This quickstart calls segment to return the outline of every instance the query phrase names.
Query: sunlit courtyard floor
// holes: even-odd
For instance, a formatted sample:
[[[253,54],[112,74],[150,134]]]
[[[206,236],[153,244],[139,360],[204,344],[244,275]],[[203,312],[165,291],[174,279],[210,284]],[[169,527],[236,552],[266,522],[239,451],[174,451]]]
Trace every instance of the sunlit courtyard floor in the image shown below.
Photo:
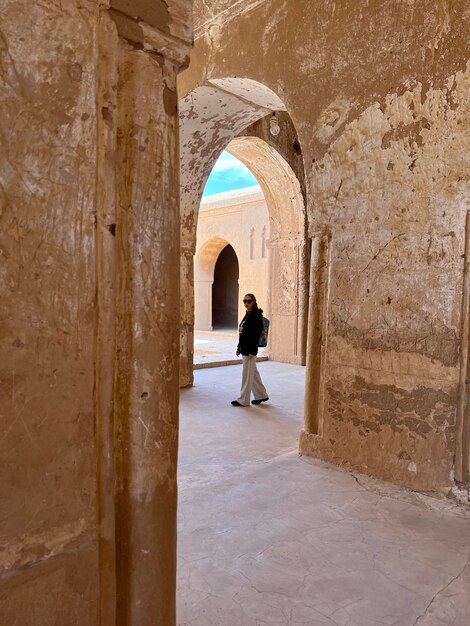
[[[194,346],[194,363],[196,368],[203,367],[213,363],[225,363],[239,360],[241,365],[241,358],[237,359],[236,354],[236,348],[238,340],[238,334],[236,329],[222,329],[214,331],[195,331]],[[263,357],[266,350],[260,347],[258,357]]]
[[[302,425],[304,368],[267,361],[258,365],[271,399],[269,404],[247,408],[233,408],[229,402],[238,395],[241,370],[233,366],[195,371],[195,387],[182,391],[179,478],[179,506],[178,625],[183,626],[259,626],[269,624],[287,626],[470,626],[470,520],[465,512],[444,499],[424,496],[361,476],[311,458],[297,456],[297,437]]]

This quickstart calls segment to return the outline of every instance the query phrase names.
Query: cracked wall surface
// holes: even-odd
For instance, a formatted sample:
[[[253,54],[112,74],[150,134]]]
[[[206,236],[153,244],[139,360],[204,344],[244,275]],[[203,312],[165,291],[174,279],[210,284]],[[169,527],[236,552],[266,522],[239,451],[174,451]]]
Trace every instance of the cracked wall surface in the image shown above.
[[[459,361],[466,213],[470,207],[468,152],[469,127],[468,106],[470,73],[467,69],[450,77],[443,89],[431,89],[423,95],[421,84],[398,95],[388,95],[384,105],[373,104],[354,122],[349,124],[324,157],[314,164],[313,179],[317,199],[333,233],[328,324],[328,348],[325,381],[327,391],[323,443],[318,437],[312,445],[324,446],[322,454],[422,489],[449,485],[455,451],[455,425],[459,378]]]
[[[94,98],[96,83],[93,39],[98,7],[93,2],[79,7],[70,2],[65,8],[54,2],[49,6],[5,1],[2,6],[0,29],[1,137],[0,163],[2,334],[1,382],[2,438],[0,451],[2,462],[1,498],[0,613],[1,623],[48,624],[52,613],[62,624],[72,623],[79,611],[85,623],[95,624],[98,559],[96,524],[96,452],[94,444],[94,339],[96,290],[94,232],[96,154],[95,149],[96,112]],[[32,596],[44,598],[40,606],[31,607]]]
[[[266,133],[266,117],[275,112],[289,117],[289,145],[277,144],[297,175],[312,245],[310,276],[308,407],[300,451],[419,489],[444,491],[452,485],[453,458],[468,458],[468,393],[465,386],[468,347],[469,241],[469,106],[470,8],[466,2],[410,0],[406,3],[267,0],[196,2],[196,42],[190,66],[179,83],[182,148],[188,157],[181,173],[183,233],[180,243],[176,74],[187,62],[192,34],[189,0],[23,2],[4,0],[0,25],[1,135],[0,184],[2,324],[0,378],[2,417],[1,537],[0,622],[36,626],[55,624],[174,624],[178,342],[180,311],[186,355],[191,349],[192,300],[183,296],[191,288],[196,212],[204,182],[221,149],[251,125],[255,135]],[[293,281],[284,252],[277,267],[287,286]],[[305,244],[297,257],[309,261]],[[182,269],[182,292],[174,274]],[[121,592],[116,619],[116,586]],[[289,238],[278,251],[293,248]]]
[[[88,1],[20,2],[5,0],[0,21],[0,213],[1,349],[0,368],[1,416],[0,623],[28,626],[83,624],[107,626],[175,623],[176,509],[176,471],[178,396],[179,287],[169,269],[178,264],[179,246],[176,73],[187,60],[192,32],[189,0],[139,3]]]
[[[186,97],[208,81],[231,76],[254,80],[278,95],[292,121],[303,156],[309,234],[314,248],[320,240],[319,256],[312,251],[309,330],[310,358],[307,372],[306,425],[301,437],[300,452],[311,454],[418,489],[447,490],[453,482],[454,456],[465,457],[461,440],[467,423],[467,393],[463,385],[467,346],[465,288],[466,213],[470,207],[468,150],[470,121],[468,113],[470,40],[470,8],[465,3],[413,0],[406,3],[301,3],[270,0],[240,7],[235,3],[196,3],[196,42],[189,69],[179,77],[180,97]],[[246,118],[252,127],[263,123]]]

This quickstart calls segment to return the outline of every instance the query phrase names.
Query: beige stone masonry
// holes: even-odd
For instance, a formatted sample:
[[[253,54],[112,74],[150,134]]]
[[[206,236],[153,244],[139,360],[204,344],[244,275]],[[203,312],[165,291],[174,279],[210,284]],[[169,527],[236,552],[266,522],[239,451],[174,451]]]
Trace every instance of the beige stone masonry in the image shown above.
[[[3,3],[0,30],[0,55],[2,147],[0,153],[2,335],[1,382],[3,422],[0,532],[4,549],[0,573],[0,623],[25,625],[74,624],[126,626],[175,623],[176,477],[179,335],[179,289],[167,270],[179,263],[179,236],[176,72],[187,60],[191,43],[190,1],[153,3],[152,10],[159,11],[154,22],[142,3],[128,16],[129,3],[113,1],[111,13],[106,3],[69,1],[62,3]],[[125,24],[144,34],[141,42],[129,35]]]

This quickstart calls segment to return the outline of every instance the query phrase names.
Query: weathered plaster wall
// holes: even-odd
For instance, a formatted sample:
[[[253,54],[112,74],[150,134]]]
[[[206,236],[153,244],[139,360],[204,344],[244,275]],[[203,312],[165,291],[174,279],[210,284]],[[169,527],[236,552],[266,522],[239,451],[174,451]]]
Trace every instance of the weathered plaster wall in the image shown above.
[[[294,123],[303,150],[307,170],[346,124],[376,100],[381,101],[386,95],[405,88],[408,81],[421,80],[425,90],[432,83],[444,83],[451,74],[465,67],[469,54],[468,22],[470,18],[470,8],[465,1],[451,2],[444,0],[410,0],[406,2],[384,2],[380,0],[353,0],[340,3],[330,0],[317,3],[277,0],[255,0],[234,4],[230,11],[225,0],[195,0],[195,30],[197,37],[189,68],[179,78],[179,91],[182,98],[207,79],[236,76],[257,81],[276,92]]]
[[[208,80],[232,76],[251,78],[278,94],[295,126],[305,165],[309,230],[316,253],[312,254],[310,336],[312,346],[306,390],[314,395],[301,441],[301,451],[417,488],[443,490],[450,486],[456,435],[455,422],[457,405],[464,392],[459,380],[463,317],[461,311],[466,210],[468,206],[468,92],[467,63],[470,56],[470,8],[467,3],[442,1],[313,3],[269,0],[247,4],[239,15],[224,3],[211,3],[209,12],[196,3],[198,37],[189,69],[181,76],[180,92],[183,96]]]
[[[170,270],[179,260],[178,166],[176,74],[189,54],[191,33],[190,1],[116,3],[74,2],[29,3],[4,1],[0,27],[0,185],[2,325],[0,371],[2,418],[0,499],[2,503],[0,567],[0,622],[25,626],[87,624],[134,626],[175,623],[176,511],[176,469],[178,400],[179,288]]]
[[[459,377],[459,358],[466,212],[470,209],[470,171],[468,157],[470,122],[469,112],[470,74],[467,70],[450,77],[444,89],[430,89],[424,94],[420,85],[400,95],[391,94],[382,105],[374,104],[345,129],[313,169],[315,196],[332,232],[328,311],[328,343],[324,382],[326,389],[322,437],[304,436],[301,449],[421,489],[443,489],[450,484],[455,450],[455,424]]]
[[[96,146],[96,84],[94,39],[98,7],[94,4],[27,3],[6,0],[2,5],[0,32],[1,112],[0,186],[1,222],[1,389],[2,423],[0,500],[2,504],[1,533],[0,622],[7,624],[51,624],[51,613],[59,623],[71,624],[80,613],[85,624],[96,624],[98,573],[96,518],[96,458],[94,442],[94,367],[95,297],[96,291],[94,233]]]

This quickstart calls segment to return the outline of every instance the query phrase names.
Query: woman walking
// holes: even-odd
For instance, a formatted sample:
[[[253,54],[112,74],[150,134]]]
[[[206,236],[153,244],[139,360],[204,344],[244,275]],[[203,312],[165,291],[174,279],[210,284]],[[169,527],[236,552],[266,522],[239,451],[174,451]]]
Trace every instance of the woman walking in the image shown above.
[[[239,327],[239,341],[236,353],[237,356],[242,355],[243,361],[242,381],[239,399],[230,402],[234,406],[249,406],[252,391],[254,398],[252,404],[259,404],[270,399],[263,384],[256,365],[256,356],[258,352],[259,343],[263,328],[262,310],[257,305],[256,297],[252,294],[246,294],[243,299],[243,303],[246,309],[246,313]]]

